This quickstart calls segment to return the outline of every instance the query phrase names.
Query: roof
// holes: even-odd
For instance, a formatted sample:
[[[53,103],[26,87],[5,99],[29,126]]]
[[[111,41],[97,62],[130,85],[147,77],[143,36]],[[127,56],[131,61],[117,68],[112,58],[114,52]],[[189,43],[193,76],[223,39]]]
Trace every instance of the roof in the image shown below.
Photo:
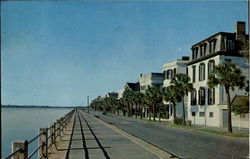
[[[128,82],[127,81],[126,86],[130,88],[134,91],[139,91],[140,88],[139,83],[140,82],[132,83]]]
[[[200,45],[200,43],[204,43],[203,42],[211,40],[215,37],[219,35],[233,36],[235,36],[235,33],[223,32],[219,32],[215,34],[214,34],[211,36],[193,45],[192,44],[192,48],[198,45]]]

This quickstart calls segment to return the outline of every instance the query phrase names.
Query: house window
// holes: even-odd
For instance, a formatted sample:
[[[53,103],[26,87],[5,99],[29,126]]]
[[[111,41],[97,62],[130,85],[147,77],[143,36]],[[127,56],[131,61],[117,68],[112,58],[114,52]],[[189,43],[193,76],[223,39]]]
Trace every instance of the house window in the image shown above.
[[[226,47],[227,50],[230,51],[234,50],[234,45],[233,40],[227,40]]]
[[[194,48],[192,51],[192,59],[197,59],[198,53],[198,48]]]
[[[176,68],[174,68],[174,77],[176,74]]]
[[[167,74],[165,70],[163,72],[164,76],[164,80],[167,79]]]
[[[167,79],[172,79],[173,75],[173,71],[174,70],[170,69],[168,70],[167,71]]]
[[[201,81],[205,80],[205,64],[203,63],[202,62],[199,66],[199,80]]]
[[[214,69],[215,67],[215,61],[214,60],[210,60],[208,63],[208,78],[209,76]]]
[[[208,104],[211,105],[215,104],[215,88],[209,88],[208,91]]]
[[[199,112],[199,117],[204,117],[205,116],[205,112]]]
[[[199,105],[205,105],[205,88],[204,87],[200,87],[199,92]]]
[[[191,92],[191,105],[196,105],[196,100],[197,102],[196,97],[196,90],[195,90]]]
[[[196,76],[196,66],[192,66],[192,78],[193,82],[195,82]]]
[[[216,39],[215,39],[209,42],[209,53],[211,53],[215,52],[216,44]]]
[[[206,44],[204,44],[200,46],[200,57],[204,56],[206,52]]]
[[[195,49],[193,49],[192,52],[192,58],[193,60],[196,59],[195,53]]]
[[[225,59],[226,64],[227,63],[231,63],[232,60],[230,59]]]
[[[205,56],[206,53],[206,45],[208,44],[204,44],[203,47],[203,52]]]
[[[188,68],[186,66],[186,75],[188,75]]]
[[[200,57],[204,56],[203,55],[203,46],[204,45],[200,46]]]
[[[213,112],[209,112],[209,117],[213,118],[211,117],[213,117]]]

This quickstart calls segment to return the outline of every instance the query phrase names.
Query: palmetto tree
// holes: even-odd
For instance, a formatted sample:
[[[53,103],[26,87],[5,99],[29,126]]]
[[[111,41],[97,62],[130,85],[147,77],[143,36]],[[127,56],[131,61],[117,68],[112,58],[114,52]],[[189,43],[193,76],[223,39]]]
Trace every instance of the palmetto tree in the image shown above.
[[[193,84],[188,82],[191,80],[190,79],[188,75],[184,74],[176,74],[173,79],[172,79],[170,83],[172,84],[170,85],[173,85],[174,90],[179,97],[180,95],[181,103],[182,101],[183,115],[183,124],[186,125],[185,117],[185,113],[184,96],[189,94],[187,93],[193,91],[194,87],[193,89]]]
[[[133,92],[130,88],[126,88],[123,94],[124,101],[126,105],[127,111],[127,116],[131,116],[132,114],[132,109],[131,108],[133,104]]]
[[[207,83],[210,88],[220,85],[224,87],[225,89],[226,94],[227,98],[228,118],[228,131],[231,132],[232,132],[231,110],[230,89],[233,91],[235,87],[239,87],[241,90],[244,86],[245,82],[245,76],[243,76],[241,71],[239,67],[232,63],[222,63],[224,64],[219,64],[217,67],[216,65],[214,70],[208,78],[208,82]]]
[[[163,95],[163,99],[167,102],[171,103],[173,106],[173,120],[175,123],[176,115],[176,103],[180,100],[177,100],[181,97],[176,93],[178,93],[173,86],[173,85],[168,86],[170,87],[165,88]]]
[[[133,101],[135,108],[135,116],[137,119],[138,113],[139,110],[140,116],[142,119],[142,107],[144,100],[143,102],[144,98],[144,94],[138,91],[134,91],[133,94]]]
[[[149,87],[146,91],[146,96],[148,99],[150,105],[152,105],[153,117],[153,118],[155,122],[155,117],[156,111],[155,113],[156,107],[157,105],[162,104],[162,99],[163,99],[160,87],[158,86],[152,86],[154,87]]]

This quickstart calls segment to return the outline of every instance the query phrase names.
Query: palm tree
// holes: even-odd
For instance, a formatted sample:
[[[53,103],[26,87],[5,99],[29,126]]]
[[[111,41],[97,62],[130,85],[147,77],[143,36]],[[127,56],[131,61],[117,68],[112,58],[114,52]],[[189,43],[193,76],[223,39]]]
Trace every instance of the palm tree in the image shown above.
[[[140,118],[142,119],[142,113],[143,107],[145,104],[145,100],[144,102],[145,97],[144,99],[144,94],[140,92],[137,92],[138,103],[139,105]]]
[[[176,104],[179,100],[179,96],[178,96],[177,92],[173,86],[173,85],[168,86],[170,87],[165,88],[163,95],[163,99],[167,102],[171,103],[173,107],[173,120],[175,123],[176,115]]]
[[[127,116],[131,116],[132,115],[132,111],[131,107],[133,103],[133,92],[130,88],[126,88],[123,94],[123,97],[126,105],[127,111]]]
[[[231,105],[230,92],[230,88],[233,92],[235,86],[236,88],[237,86],[241,89],[244,87],[245,83],[245,76],[243,76],[241,71],[240,68],[237,67],[236,64],[230,63],[222,63],[224,64],[219,64],[217,67],[216,65],[214,70],[208,78],[208,82],[207,83],[210,88],[212,88],[219,85],[223,86],[225,89],[226,94],[227,98],[228,117],[228,132],[232,132],[231,110]]]
[[[190,81],[190,79],[188,75],[184,74],[176,74],[173,79],[172,79],[170,83],[173,85],[174,89],[175,91],[176,89],[176,93],[181,97],[182,106],[183,110],[183,124],[186,125],[185,117],[185,113],[184,96],[189,94],[187,93],[193,91],[194,87],[193,89],[193,84],[188,82]]]
[[[148,100],[150,103],[150,105],[152,105],[153,116],[154,121],[155,121],[155,117],[156,111],[155,113],[156,107],[157,105],[162,104],[162,99],[163,99],[160,87],[158,86],[152,86],[154,87],[149,87],[146,91],[146,95],[148,99]]]

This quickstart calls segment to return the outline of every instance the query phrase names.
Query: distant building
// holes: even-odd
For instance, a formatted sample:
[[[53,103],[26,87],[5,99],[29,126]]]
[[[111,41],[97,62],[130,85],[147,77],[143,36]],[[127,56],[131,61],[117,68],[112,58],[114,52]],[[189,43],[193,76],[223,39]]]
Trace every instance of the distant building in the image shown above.
[[[209,74],[213,71],[214,67],[219,64],[229,62],[237,64],[241,69],[244,75],[248,78],[248,63],[246,59],[239,53],[239,44],[250,37],[245,33],[245,22],[237,22],[235,26],[235,33],[221,32],[215,34],[203,40],[192,46],[192,53],[190,62],[187,63],[188,67],[188,74],[195,89],[192,93],[189,93],[188,98],[188,120],[191,120],[193,124],[205,125],[221,127],[227,127],[227,115],[226,96],[224,88],[222,86],[218,86],[214,88],[208,88],[207,83]],[[231,100],[236,95],[243,95],[246,93],[244,91],[237,89],[233,92],[229,92],[231,93]]]
[[[140,92],[141,92],[145,93],[146,89],[150,88],[148,87],[157,86],[162,86],[163,84],[163,73],[150,73],[148,74],[143,75],[141,73],[139,79],[140,88]]]
[[[127,82],[124,87],[124,89],[129,88],[134,91],[140,91],[140,83],[139,82],[133,83],[131,83]]]
[[[163,87],[166,88],[170,86],[170,83],[172,79],[176,74],[181,74],[179,73],[186,74],[187,74],[187,65],[186,65],[189,61],[189,57],[185,56],[184,56],[180,59],[178,59],[172,62],[166,63],[163,66],[163,75],[164,73]],[[165,101],[162,102],[166,105],[167,113],[168,113],[167,117],[169,117],[169,120],[173,120],[173,109],[171,104]],[[182,117],[183,113],[182,104],[181,102],[176,104],[176,113],[177,117]],[[184,104],[186,109],[184,110],[186,111],[185,114],[187,114],[187,96],[185,96],[184,100]]]
[[[118,97],[118,99],[121,99],[123,97],[124,89],[117,91]]]

